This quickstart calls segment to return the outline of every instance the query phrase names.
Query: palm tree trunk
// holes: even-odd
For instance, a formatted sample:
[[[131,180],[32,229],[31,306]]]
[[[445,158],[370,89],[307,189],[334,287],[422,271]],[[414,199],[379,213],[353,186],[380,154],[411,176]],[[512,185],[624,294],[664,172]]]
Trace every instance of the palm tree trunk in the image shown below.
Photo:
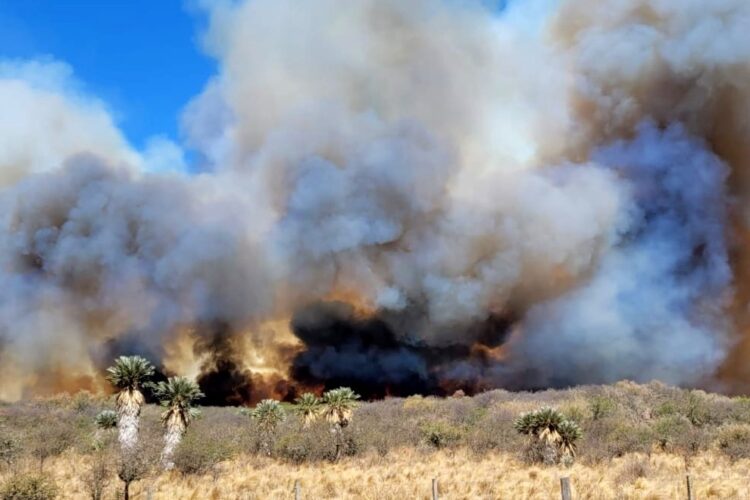
[[[121,394],[118,398],[118,439],[123,450],[133,450],[138,443],[139,419],[141,408],[140,400],[144,397],[137,391],[132,391],[132,393]]]
[[[335,454],[334,461],[338,462],[341,456],[343,449],[343,428],[339,423],[335,423],[332,428],[332,432],[334,436],[335,444]]]
[[[167,425],[167,429],[164,438],[164,447],[161,456],[161,461],[163,466],[166,470],[170,470],[174,468],[174,464],[173,460],[174,452],[181,441],[184,431],[184,426],[171,422]]]
[[[272,453],[272,445],[273,437],[272,432],[265,431],[261,433],[261,447],[262,451],[266,456],[270,457]]]

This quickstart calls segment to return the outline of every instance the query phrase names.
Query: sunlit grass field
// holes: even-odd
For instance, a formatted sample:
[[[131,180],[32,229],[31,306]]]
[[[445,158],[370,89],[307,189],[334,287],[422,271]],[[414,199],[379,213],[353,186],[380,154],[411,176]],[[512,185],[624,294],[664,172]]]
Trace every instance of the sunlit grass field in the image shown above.
[[[469,397],[446,398],[416,397],[360,403],[344,432],[345,450],[336,463],[330,423],[321,418],[308,426],[286,406],[287,416],[270,436],[260,432],[255,422],[235,408],[203,408],[201,417],[193,421],[175,455],[175,470],[163,471],[158,459],[162,444],[161,407],[147,404],[142,414],[139,454],[144,465],[130,487],[131,499],[241,499],[294,498],[294,483],[299,480],[302,499],[377,499],[430,498],[432,478],[437,478],[441,499],[560,498],[560,476],[570,476],[575,498],[606,499],[636,499],[686,498],[686,473],[691,475],[695,498],[750,498],[750,400],[672,388],[659,383],[643,385],[623,382],[609,386],[587,386],[567,390],[519,393],[496,390]],[[114,406],[111,398],[80,394],[49,399],[5,404],[0,407],[0,489],[14,478],[37,476],[53,486],[59,498],[91,498],[97,488],[103,499],[121,498],[123,483],[118,477],[119,455],[115,431],[98,430],[92,421],[99,411]],[[529,455],[529,437],[518,434],[513,425],[519,414],[545,406],[553,406],[583,429],[573,465],[543,465]]]

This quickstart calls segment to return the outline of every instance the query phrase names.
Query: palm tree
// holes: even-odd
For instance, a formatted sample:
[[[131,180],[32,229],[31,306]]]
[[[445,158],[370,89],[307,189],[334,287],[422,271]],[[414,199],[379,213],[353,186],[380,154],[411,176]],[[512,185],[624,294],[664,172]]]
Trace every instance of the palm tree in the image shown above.
[[[582,432],[577,423],[567,419],[558,411],[547,406],[538,410],[523,414],[514,422],[514,426],[519,433],[528,435],[533,437],[543,446],[542,457],[544,461],[552,463],[557,462],[559,457],[567,460],[575,457],[576,443],[582,436]]]
[[[314,394],[309,392],[303,394],[295,400],[296,405],[294,411],[299,415],[300,415],[303,421],[303,427],[307,428],[319,415],[322,409],[322,402],[320,398]]]
[[[117,427],[118,413],[112,410],[104,410],[95,416],[94,422],[98,429],[104,430],[108,430],[113,429]]]
[[[278,425],[286,418],[286,414],[283,408],[279,402],[271,399],[265,399],[258,403],[254,409],[249,412],[250,417],[255,421],[260,431],[261,437],[261,445],[266,455],[271,455],[271,447],[273,439],[273,435]]]
[[[93,445],[95,449],[99,449],[104,446],[104,442],[110,431],[111,431],[117,428],[118,413],[112,410],[102,410],[94,419],[96,430],[94,436]]]
[[[118,419],[117,426],[119,430],[119,441],[123,450],[134,448],[138,441],[139,419],[141,409],[146,400],[140,390],[141,385],[154,374],[154,367],[148,360],[139,356],[121,356],[115,360],[114,365],[107,369],[107,380],[120,390],[116,398]]]
[[[336,450],[334,459],[336,462],[340,458],[343,447],[343,430],[348,424],[352,416],[354,410],[358,405],[357,400],[361,397],[351,389],[346,387],[330,390],[324,393],[322,398],[323,414],[332,425],[331,431],[334,436]]]
[[[175,450],[181,441],[184,434],[190,423],[199,413],[192,405],[197,400],[204,396],[197,384],[186,377],[171,377],[166,382],[162,381],[156,384],[149,384],[155,396],[166,409],[161,416],[162,423],[165,427],[164,446],[161,456],[161,461],[166,470],[175,467],[172,458]]]

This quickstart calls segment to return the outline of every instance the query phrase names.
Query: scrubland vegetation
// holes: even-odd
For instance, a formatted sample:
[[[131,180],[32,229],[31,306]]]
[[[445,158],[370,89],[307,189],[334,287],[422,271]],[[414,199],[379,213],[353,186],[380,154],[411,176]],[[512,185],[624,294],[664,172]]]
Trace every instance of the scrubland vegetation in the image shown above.
[[[112,414],[101,414],[116,407],[114,399],[85,394],[0,405],[0,498],[121,498],[127,481],[133,498],[292,498],[293,481],[300,480],[304,498],[429,498],[431,477],[438,477],[445,498],[556,498],[561,474],[572,476],[576,498],[683,498],[685,471],[692,472],[697,498],[750,498],[750,400],[678,389],[655,383],[640,385],[624,382],[613,385],[531,393],[513,393],[497,390],[470,397],[440,399],[429,397],[396,398],[340,407],[340,416],[330,406],[321,408],[269,403],[244,412],[237,408],[201,408],[171,455],[169,467],[164,467],[164,407],[145,405],[140,417],[138,442],[124,454]],[[567,439],[523,421],[523,415],[546,407],[559,410],[544,418],[567,423],[557,428]],[[543,446],[551,442],[560,455],[550,457]]]

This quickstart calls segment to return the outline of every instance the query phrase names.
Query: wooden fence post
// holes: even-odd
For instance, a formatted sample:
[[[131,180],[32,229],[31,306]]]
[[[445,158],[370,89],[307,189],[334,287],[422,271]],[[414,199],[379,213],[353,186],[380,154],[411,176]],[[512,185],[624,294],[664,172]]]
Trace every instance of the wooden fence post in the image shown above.
[[[691,478],[689,474],[686,474],[687,497],[687,500],[693,500],[692,486],[691,482]]]
[[[432,481],[432,499],[434,500],[438,500],[438,482],[437,478],[433,478]]]
[[[300,491],[301,489],[299,480],[295,480],[294,487],[294,496],[295,500],[301,500],[301,496]]]
[[[572,495],[571,490],[570,481],[569,477],[561,477],[560,481],[561,485],[561,496],[562,500],[572,500]]]

